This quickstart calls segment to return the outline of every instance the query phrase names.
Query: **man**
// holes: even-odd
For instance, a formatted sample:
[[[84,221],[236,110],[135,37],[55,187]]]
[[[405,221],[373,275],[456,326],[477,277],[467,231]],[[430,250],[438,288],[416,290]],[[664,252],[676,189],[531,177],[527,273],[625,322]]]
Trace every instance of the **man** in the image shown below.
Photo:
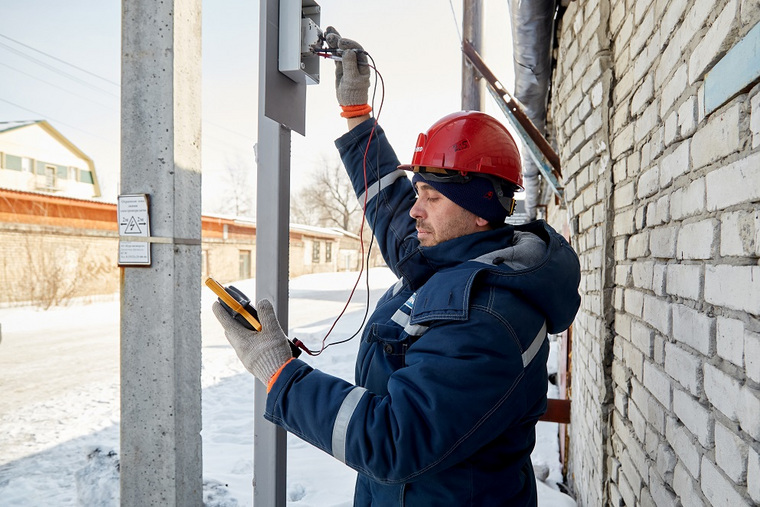
[[[483,113],[461,112],[445,117],[419,137],[412,164],[401,167],[381,128],[369,116],[368,96],[369,72],[359,45],[328,28],[327,42],[343,54],[336,71],[337,96],[350,131],[335,142],[362,204],[367,174],[366,214],[388,265],[400,279],[379,301],[364,330],[357,359],[355,385],[312,368],[292,354],[269,301],[257,303],[263,329],[258,333],[242,328],[215,302],[214,311],[244,366],[269,387],[265,417],[356,469],[355,505],[515,506],[537,505],[536,488],[530,457],[535,441],[535,424],[546,408],[548,333],[559,333],[570,325],[579,307],[579,263],[568,243],[542,221],[515,228],[503,223],[513,207],[513,192],[521,187],[520,159],[513,139],[500,123]],[[415,172],[411,184],[399,168]]]

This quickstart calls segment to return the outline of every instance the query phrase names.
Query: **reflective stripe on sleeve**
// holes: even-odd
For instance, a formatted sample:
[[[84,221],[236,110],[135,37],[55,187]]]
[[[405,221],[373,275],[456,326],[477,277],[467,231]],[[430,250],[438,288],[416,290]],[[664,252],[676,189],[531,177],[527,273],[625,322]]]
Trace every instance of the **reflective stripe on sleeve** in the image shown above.
[[[345,456],[348,425],[357,406],[366,390],[365,388],[357,386],[350,391],[344,400],[340,407],[334,424],[332,436],[332,453],[335,458],[344,463],[346,458]]]
[[[399,308],[394,314],[391,319],[392,321],[401,326],[408,335],[413,336],[421,336],[428,328],[428,326],[422,325],[414,325],[410,324],[411,317]]]
[[[402,177],[406,177],[406,172],[402,170],[397,170],[384,176],[377,182],[370,186],[366,193],[367,193],[366,202],[368,203],[383,189],[388,187],[398,179]],[[364,192],[357,197],[359,202],[362,206],[365,201]]]
[[[545,320],[542,327],[526,351],[522,354],[522,358],[524,367],[527,367],[539,351],[542,344],[547,335],[547,326]]]

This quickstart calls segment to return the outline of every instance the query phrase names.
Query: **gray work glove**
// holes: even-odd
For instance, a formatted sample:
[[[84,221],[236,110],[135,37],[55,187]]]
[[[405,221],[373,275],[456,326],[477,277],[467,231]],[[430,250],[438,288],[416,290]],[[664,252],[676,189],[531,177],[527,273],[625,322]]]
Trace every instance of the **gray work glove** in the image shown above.
[[[338,102],[341,106],[363,105],[368,103],[368,89],[370,85],[370,69],[367,63],[367,57],[361,45],[350,39],[342,38],[335,28],[331,26],[326,29],[324,35],[329,48],[341,50],[342,61],[336,61],[336,94]]]
[[[266,385],[274,375],[292,356],[290,347],[285,334],[282,330],[270,301],[263,298],[257,305],[258,317],[263,329],[259,332],[247,329],[237,322],[233,318],[218,301],[214,302],[212,309],[214,314],[225,330],[225,335],[245,368]]]

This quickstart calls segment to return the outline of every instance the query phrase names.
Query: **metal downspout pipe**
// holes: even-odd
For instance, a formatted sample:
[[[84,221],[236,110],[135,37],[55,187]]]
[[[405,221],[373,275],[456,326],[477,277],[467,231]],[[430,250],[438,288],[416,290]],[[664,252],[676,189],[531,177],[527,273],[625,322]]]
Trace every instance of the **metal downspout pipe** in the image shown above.
[[[554,20],[556,8],[556,0],[509,0],[512,31],[515,80],[514,96],[523,104],[525,112],[541,133],[546,135],[547,102],[552,70],[551,63],[551,55],[554,32]],[[525,208],[530,220],[536,219],[541,191],[538,168],[530,157],[523,152],[522,159],[525,194]]]

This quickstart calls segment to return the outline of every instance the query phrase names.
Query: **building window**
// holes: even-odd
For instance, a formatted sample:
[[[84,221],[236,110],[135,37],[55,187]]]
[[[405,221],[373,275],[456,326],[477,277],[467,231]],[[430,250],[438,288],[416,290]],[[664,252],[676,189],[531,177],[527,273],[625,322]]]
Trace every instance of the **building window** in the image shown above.
[[[68,179],[68,167],[59,165],[57,167],[56,165],[57,171],[57,179]]]
[[[72,180],[73,181],[79,181],[79,173],[78,175],[79,169],[76,167],[70,167],[72,166],[68,167],[68,179]]]
[[[93,184],[94,184],[94,181],[92,171],[84,170],[79,170],[79,181],[84,183]]]
[[[316,241],[313,241],[312,246],[312,263],[318,264],[320,261],[320,242]]]
[[[239,278],[244,279],[251,278],[251,250],[241,250],[239,253]]]
[[[32,161],[30,158],[7,154],[5,154],[3,167],[6,169],[27,172],[31,172],[32,165]]]
[[[328,263],[332,261],[332,242],[327,241],[325,247],[325,262],[329,262]]]
[[[50,189],[55,188],[56,184],[56,166],[45,166],[45,186]]]

